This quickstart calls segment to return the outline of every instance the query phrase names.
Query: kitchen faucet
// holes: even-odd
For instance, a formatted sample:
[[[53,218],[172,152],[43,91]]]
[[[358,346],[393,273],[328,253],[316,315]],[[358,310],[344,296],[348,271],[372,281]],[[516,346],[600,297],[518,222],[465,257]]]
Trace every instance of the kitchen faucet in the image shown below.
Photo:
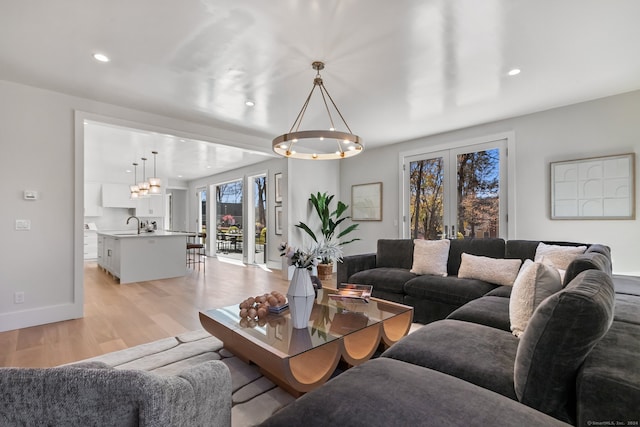
[[[138,217],[134,216],[131,216],[127,219],[126,224],[129,224],[129,222],[132,218],[136,220],[137,222],[137,234],[140,234],[140,219]]]

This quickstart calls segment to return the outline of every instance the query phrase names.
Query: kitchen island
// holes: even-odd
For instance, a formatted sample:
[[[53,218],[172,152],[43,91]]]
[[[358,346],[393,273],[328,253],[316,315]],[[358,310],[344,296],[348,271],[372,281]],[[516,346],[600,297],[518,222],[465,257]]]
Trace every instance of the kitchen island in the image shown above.
[[[98,265],[120,280],[120,284],[184,276],[186,273],[186,240],[191,234],[165,231],[143,232],[139,234],[134,230],[124,231],[98,232]]]

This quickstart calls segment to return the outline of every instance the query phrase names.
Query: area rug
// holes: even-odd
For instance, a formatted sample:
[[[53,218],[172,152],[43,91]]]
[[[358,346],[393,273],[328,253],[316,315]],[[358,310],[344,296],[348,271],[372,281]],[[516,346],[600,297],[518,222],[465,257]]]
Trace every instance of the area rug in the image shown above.
[[[230,369],[232,380],[232,427],[255,426],[283,407],[296,400],[261,374],[257,366],[245,363],[223,348],[223,342],[201,329],[172,337],[95,357],[87,360],[103,362],[116,369],[134,369],[150,371],[163,375],[174,375],[187,368],[211,360],[222,360]]]
[[[163,375],[176,375],[186,368],[211,360],[222,360],[230,369],[232,380],[232,427],[245,427],[257,425],[296,399],[262,375],[257,366],[245,363],[224,348],[221,340],[200,329],[173,337],[160,340],[95,357],[84,361],[100,361],[116,369],[134,369],[150,371]],[[413,323],[408,333],[413,332],[424,325]]]

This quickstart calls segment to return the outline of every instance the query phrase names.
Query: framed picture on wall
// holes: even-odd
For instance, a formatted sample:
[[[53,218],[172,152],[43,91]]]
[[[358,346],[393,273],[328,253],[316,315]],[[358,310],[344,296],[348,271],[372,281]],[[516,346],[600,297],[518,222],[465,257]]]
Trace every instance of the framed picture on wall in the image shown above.
[[[635,219],[635,191],[634,187],[635,179],[635,153],[557,162],[550,163],[551,173],[551,219]]]
[[[377,182],[375,183],[361,184],[352,186],[351,203],[351,219],[355,221],[382,221],[382,182]]]
[[[282,206],[275,206],[275,234],[278,235],[282,235],[283,217],[282,219],[283,214],[283,210]]]
[[[282,201],[282,190],[281,185],[282,177],[282,173],[276,173],[275,176],[275,202],[277,203],[281,203]]]

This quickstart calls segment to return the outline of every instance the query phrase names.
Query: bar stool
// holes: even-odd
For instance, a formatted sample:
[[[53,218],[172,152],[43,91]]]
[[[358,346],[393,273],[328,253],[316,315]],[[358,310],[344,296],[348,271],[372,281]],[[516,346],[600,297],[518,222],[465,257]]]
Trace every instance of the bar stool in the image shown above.
[[[186,250],[186,256],[187,268],[195,268],[196,263],[200,271],[200,264],[204,265],[203,266],[203,270],[206,271],[205,257],[206,259],[204,239],[206,238],[206,233],[198,233],[188,236]]]

